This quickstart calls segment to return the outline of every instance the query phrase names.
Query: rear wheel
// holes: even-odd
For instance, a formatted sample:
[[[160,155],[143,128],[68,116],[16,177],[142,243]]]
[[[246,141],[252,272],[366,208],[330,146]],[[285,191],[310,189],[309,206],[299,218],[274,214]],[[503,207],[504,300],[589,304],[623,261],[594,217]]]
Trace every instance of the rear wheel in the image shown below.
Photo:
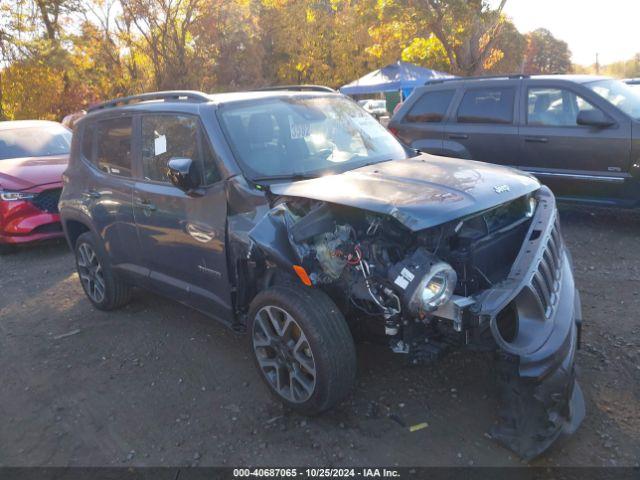
[[[106,254],[91,232],[86,232],[78,237],[75,248],[77,272],[86,295],[96,308],[103,310],[110,310],[118,308],[126,304],[131,299],[131,287],[116,276],[112,270]]]
[[[308,415],[317,414],[332,407],[348,394],[355,380],[356,360],[354,343],[346,322],[340,311],[327,295],[318,290],[293,286],[275,286],[258,294],[251,305],[249,330],[251,347],[257,365],[265,382],[276,397],[291,408]]]

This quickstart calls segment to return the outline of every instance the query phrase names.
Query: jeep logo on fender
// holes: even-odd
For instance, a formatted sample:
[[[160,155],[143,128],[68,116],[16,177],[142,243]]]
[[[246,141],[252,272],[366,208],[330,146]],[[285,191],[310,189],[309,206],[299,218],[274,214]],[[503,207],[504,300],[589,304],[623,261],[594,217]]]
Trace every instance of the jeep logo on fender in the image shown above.
[[[510,187],[508,185],[504,184],[502,185],[494,186],[494,191],[499,194],[503,193],[508,192],[510,191]]]

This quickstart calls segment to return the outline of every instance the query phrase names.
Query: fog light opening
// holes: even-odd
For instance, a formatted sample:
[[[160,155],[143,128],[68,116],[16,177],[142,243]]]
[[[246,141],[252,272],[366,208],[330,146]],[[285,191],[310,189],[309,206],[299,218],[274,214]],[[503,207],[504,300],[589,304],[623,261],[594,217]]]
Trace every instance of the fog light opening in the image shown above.
[[[512,301],[506,308],[499,312],[496,318],[496,327],[503,341],[507,343],[512,343],[517,338],[519,327],[519,320],[517,308]]]

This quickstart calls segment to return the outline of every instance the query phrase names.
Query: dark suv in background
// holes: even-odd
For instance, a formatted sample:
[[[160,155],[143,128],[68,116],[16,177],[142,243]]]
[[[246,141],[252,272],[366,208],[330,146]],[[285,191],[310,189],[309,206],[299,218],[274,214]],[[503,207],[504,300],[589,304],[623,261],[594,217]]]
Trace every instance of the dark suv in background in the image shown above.
[[[65,175],[60,207],[64,229],[75,255],[79,279],[89,299],[98,309],[109,310],[126,304],[135,285],[149,288],[199,310],[248,336],[253,358],[271,392],[292,409],[311,415],[335,406],[349,391],[357,369],[352,330],[366,333],[406,358],[408,364],[432,363],[456,348],[495,352],[503,405],[493,437],[528,459],[541,453],[563,433],[573,433],[584,417],[584,401],[573,370],[582,316],[568,252],[563,241],[553,194],[529,174],[494,165],[416,153],[405,148],[368,113],[347,97],[316,87],[304,89],[209,95],[197,92],[165,92],[120,99],[91,109],[74,129],[70,163]]]
[[[532,173],[551,188],[559,199],[636,208],[640,203],[640,93],[622,82],[603,77],[571,75],[486,77],[438,81],[417,89],[391,120],[389,127],[405,145],[433,154],[470,159],[512,166]]]

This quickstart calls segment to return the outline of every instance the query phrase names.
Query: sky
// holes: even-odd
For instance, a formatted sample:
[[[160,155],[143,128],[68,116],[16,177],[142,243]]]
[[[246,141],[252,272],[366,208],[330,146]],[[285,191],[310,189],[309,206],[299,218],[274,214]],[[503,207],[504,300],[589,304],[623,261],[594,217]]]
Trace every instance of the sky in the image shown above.
[[[567,42],[572,53],[572,62],[587,65],[594,64],[597,52],[601,65],[631,58],[636,53],[640,53],[640,0],[507,0],[505,12],[513,21],[520,32],[525,33],[541,27],[549,30],[555,37]],[[490,0],[493,5],[499,4],[499,0]]]

